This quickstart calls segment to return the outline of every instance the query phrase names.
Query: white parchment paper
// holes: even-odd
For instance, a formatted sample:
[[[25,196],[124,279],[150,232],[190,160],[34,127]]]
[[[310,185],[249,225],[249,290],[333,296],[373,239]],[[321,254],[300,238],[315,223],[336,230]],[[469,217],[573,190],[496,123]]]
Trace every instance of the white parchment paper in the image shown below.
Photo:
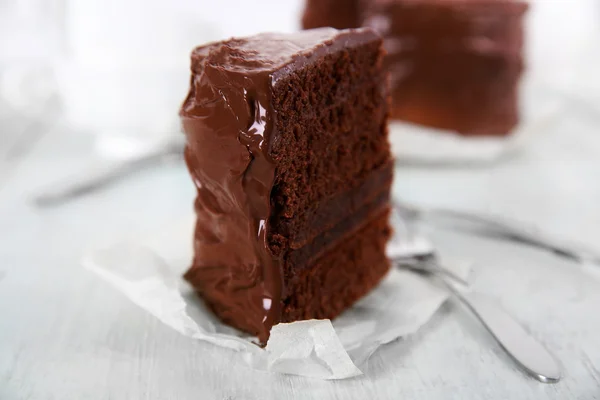
[[[223,324],[205,307],[202,301],[181,278],[191,259],[191,237],[193,218],[186,222],[174,225],[151,238],[120,242],[92,250],[84,256],[83,265],[104,280],[134,303],[176,331],[190,338],[202,340],[240,353],[240,361],[258,369],[323,379],[344,379],[362,374],[359,368],[379,346],[415,332],[427,322],[448,296],[446,291],[425,277],[407,270],[393,269],[378,287],[335,320],[311,320],[273,326],[267,346],[263,349],[254,344],[256,339]],[[404,240],[400,246],[392,245],[389,251],[396,255],[421,251],[431,244],[424,240]],[[450,263],[449,267],[457,274],[466,277],[470,266],[465,263]]]

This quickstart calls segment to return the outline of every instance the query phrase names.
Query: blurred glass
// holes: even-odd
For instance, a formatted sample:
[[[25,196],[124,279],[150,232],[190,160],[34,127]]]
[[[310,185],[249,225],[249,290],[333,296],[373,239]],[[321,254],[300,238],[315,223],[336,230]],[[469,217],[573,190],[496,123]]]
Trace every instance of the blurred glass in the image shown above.
[[[64,27],[63,23],[64,11],[63,0],[0,0],[0,61],[3,65],[17,61],[25,62],[46,61],[53,58],[61,52],[64,44]]]
[[[0,0],[0,100],[3,108],[9,108],[13,111],[28,115],[39,114],[45,108],[40,106],[44,104],[55,94],[54,67],[57,60],[63,52],[65,47],[64,14],[64,0]]]
[[[203,19],[202,6],[197,1],[187,0],[168,2],[161,0],[68,0],[68,4],[65,24],[68,40],[68,54],[58,70],[59,83],[66,117],[73,126],[89,131],[111,143],[120,143],[115,147],[123,148],[123,137],[130,138],[134,141],[147,142],[179,131],[178,109],[186,94],[189,83],[189,55],[193,47],[207,41],[218,39],[219,35],[215,27]]]

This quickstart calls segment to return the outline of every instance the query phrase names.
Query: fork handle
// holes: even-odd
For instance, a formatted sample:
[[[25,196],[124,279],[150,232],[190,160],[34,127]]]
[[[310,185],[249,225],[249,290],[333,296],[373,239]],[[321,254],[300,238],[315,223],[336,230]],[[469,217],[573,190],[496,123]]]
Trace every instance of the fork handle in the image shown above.
[[[432,260],[423,260],[413,257],[398,257],[392,258],[392,262],[397,266],[401,268],[407,268],[413,271],[434,274],[441,274],[455,282],[466,287],[469,287],[469,282],[448,269],[441,266],[436,262]]]
[[[512,317],[493,299],[485,295],[473,292],[461,292],[443,278],[441,280],[448,289],[472,312],[504,350],[522,370],[539,381],[545,383],[557,383],[561,378],[561,368],[556,360],[543,345],[536,340]]]
[[[171,154],[180,154],[183,150],[173,145],[170,146],[157,148],[143,154],[138,155],[129,159],[114,161],[110,163],[98,164],[91,166],[86,169],[81,170],[65,179],[54,183],[41,191],[34,198],[34,203],[39,207],[54,205],[68,200],[97,190],[123,177]]]

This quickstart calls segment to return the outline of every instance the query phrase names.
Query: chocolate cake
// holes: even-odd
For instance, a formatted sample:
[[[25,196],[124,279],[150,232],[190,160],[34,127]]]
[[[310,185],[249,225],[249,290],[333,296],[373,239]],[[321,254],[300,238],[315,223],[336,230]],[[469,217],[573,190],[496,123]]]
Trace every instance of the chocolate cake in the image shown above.
[[[367,26],[376,30],[384,39],[384,46],[388,54],[383,62],[391,77],[392,102],[391,117],[443,129],[452,130],[467,135],[504,135],[510,132],[518,122],[518,84],[523,68],[523,18],[528,4],[518,0],[361,0],[356,4],[358,21],[345,27]],[[323,13],[319,22],[328,26],[327,20],[337,21],[334,11],[328,17]],[[312,8],[312,2],[308,0],[307,7]]]
[[[325,27],[293,34],[266,34],[209,44],[193,50],[191,87],[180,113],[187,138],[185,159],[197,190],[195,205],[197,220],[194,243],[194,260],[185,277],[224,322],[255,335],[265,344],[273,324],[311,318],[333,318],[374,287],[389,270],[384,248],[391,232],[388,223],[390,189],[393,167],[387,136],[388,92],[382,66],[382,40],[370,29],[340,31]]]
[[[324,27],[331,27],[339,29],[356,28],[360,27],[359,8],[359,0],[307,0],[306,6],[302,18],[302,24],[304,29],[310,29]]]

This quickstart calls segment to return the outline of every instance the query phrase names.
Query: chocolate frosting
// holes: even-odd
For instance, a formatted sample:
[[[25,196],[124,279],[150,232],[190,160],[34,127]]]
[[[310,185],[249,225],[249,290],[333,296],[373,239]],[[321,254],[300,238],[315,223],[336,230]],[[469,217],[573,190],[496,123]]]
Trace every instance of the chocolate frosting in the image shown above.
[[[183,129],[187,137],[185,159],[197,190],[196,208],[197,224],[194,245],[195,256],[194,265],[186,275],[223,319],[258,335],[262,343],[266,342],[271,326],[280,321],[282,283],[281,260],[270,252],[267,240],[269,230],[270,196],[277,169],[277,161],[271,153],[272,144],[279,140],[276,126],[277,112],[272,105],[272,93],[280,78],[310,64],[326,54],[374,40],[378,36],[369,29],[338,31],[329,27],[291,34],[263,34],[248,38],[228,40],[199,47],[192,52],[192,74],[190,91],[180,111]]]

